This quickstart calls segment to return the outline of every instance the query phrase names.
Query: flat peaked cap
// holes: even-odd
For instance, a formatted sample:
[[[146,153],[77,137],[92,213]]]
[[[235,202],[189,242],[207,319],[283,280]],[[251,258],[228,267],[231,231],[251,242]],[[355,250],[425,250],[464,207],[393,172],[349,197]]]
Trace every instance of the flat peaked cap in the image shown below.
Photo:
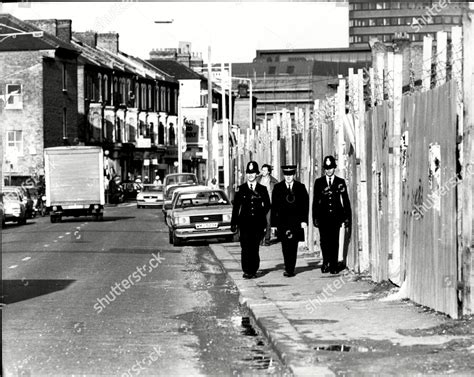
[[[259,174],[259,170],[258,165],[255,161],[251,161],[247,163],[246,173],[250,174],[253,173]]]
[[[325,169],[329,169],[336,168],[337,165],[336,162],[335,158],[333,156],[329,155],[324,158],[323,167]]]
[[[295,165],[286,165],[281,167],[282,170],[284,175],[295,175],[296,173],[297,166]]]

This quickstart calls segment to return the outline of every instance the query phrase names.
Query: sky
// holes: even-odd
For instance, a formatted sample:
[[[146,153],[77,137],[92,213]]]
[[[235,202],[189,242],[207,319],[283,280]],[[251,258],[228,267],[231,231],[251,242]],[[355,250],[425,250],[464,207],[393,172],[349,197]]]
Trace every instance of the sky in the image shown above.
[[[211,62],[251,62],[255,57],[257,49],[287,49],[348,47],[348,3],[336,2],[313,2],[309,1],[291,2],[275,2],[271,1],[259,2],[246,1],[232,2],[135,2],[34,2],[24,1],[16,3],[0,3],[0,13],[9,13],[22,20],[51,18],[60,19],[71,19],[73,31],[94,30],[98,32],[119,32],[119,49],[128,54],[147,59],[151,50],[157,48],[177,48],[180,41],[190,42],[192,51],[202,54],[204,61],[208,62],[208,46],[211,46]],[[174,20],[171,24],[154,22]]]

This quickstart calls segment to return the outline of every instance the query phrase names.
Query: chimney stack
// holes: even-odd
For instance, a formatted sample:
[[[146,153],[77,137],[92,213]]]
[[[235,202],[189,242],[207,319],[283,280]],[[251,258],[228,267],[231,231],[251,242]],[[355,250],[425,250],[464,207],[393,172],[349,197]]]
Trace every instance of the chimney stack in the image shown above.
[[[41,30],[58,38],[66,42],[70,42],[72,33],[72,21],[68,19],[56,20],[58,19],[41,19],[37,20],[27,20],[27,22]]]
[[[118,53],[119,49],[119,34],[117,33],[100,33],[98,34],[97,35],[97,47],[100,47],[113,53]]]

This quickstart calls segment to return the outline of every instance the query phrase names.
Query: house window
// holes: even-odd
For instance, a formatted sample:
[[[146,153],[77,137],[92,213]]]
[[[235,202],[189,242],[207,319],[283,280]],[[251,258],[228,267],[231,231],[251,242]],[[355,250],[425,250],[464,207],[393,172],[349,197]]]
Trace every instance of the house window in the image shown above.
[[[99,72],[98,76],[99,90],[99,101],[103,101],[104,100],[103,95],[103,89],[102,76]]]
[[[147,101],[148,105],[147,106],[149,111],[152,111],[152,89],[151,85],[148,85],[148,96]]]
[[[295,67],[291,65],[289,66],[287,66],[287,72],[288,74],[292,74],[294,73],[294,69]]]
[[[6,95],[7,95],[5,107],[7,109],[23,109],[22,86],[21,84],[7,84],[6,87]]]
[[[67,72],[66,65],[64,62],[62,65],[62,89],[63,91],[67,91]]]
[[[9,156],[9,155],[22,156],[23,154],[23,144],[22,131],[7,131],[7,142],[6,155]]]
[[[147,106],[146,99],[147,99],[146,92],[146,86],[145,84],[141,84],[141,94],[140,109],[144,110],[145,108],[146,110],[146,104]]]
[[[269,69],[268,73],[272,75],[274,75],[276,71],[276,66],[270,66]]]
[[[104,93],[104,100],[106,104],[109,98],[109,91],[108,80],[108,76],[104,75],[103,79]]]
[[[166,91],[166,109],[169,114],[170,111],[171,98],[170,95],[170,88],[167,88]]]

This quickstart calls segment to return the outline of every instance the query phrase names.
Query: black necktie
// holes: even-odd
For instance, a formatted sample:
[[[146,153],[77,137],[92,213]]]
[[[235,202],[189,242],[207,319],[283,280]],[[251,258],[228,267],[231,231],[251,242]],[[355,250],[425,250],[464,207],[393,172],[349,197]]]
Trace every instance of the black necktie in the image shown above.
[[[329,181],[329,185],[330,187],[332,183],[332,179],[330,176]]]
[[[253,192],[253,184],[250,184],[250,188]]]

